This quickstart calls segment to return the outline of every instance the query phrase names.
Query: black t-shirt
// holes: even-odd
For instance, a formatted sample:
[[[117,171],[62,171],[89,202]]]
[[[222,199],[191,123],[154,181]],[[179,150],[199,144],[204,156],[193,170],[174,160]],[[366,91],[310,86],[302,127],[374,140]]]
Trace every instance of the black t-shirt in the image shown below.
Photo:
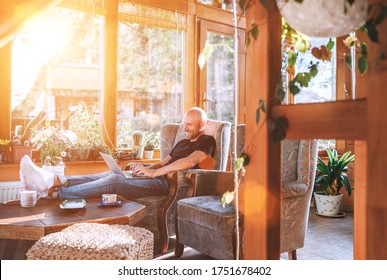
[[[212,157],[215,155],[216,142],[213,136],[207,135],[202,135],[195,141],[191,142],[191,139],[184,139],[178,142],[174,147],[170,153],[171,159],[168,164],[180,159],[188,156],[195,151],[201,151]],[[199,168],[197,164],[194,168]]]

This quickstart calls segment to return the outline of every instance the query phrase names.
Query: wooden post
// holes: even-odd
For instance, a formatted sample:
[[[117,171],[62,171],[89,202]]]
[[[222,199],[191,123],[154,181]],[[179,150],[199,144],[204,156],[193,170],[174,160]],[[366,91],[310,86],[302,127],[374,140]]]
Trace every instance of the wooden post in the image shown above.
[[[256,123],[255,114],[260,100],[272,100],[275,95],[276,87],[280,80],[281,58],[281,18],[276,7],[268,10],[258,3],[247,10],[246,19],[247,33],[253,20],[258,24],[259,31],[258,40],[251,39],[251,44],[247,47],[246,60],[246,151],[251,157],[250,163],[247,167],[245,179],[242,188],[244,195],[245,240],[244,259],[279,259],[280,251],[280,191],[281,187],[280,180],[280,144],[274,145],[269,135],[268,128],[268,122],[264,113],[258,125]],[[268,115],[272,113],[269,106]]]

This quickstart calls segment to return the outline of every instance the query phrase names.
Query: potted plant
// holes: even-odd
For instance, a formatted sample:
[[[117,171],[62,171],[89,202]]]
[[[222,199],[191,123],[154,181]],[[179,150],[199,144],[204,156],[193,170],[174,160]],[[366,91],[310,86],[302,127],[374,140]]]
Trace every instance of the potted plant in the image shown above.
[[[73,112],[69,119],[69,130],[73,132],[75,136],[74,139],[73,144],[69,150],[69,157],[71,161],[77,161],[94,160],[99,158],[99,151],[104,144],[103,143],[101,138],[100,127],[100,121],[97,107],[87,108],[86,104],[80,103],[77,107],[73,108]]]
[[[40,152],[40,160],[42,163],[42,167],[54,173],[59,174],[64,174],[64,167],[63,160],[67,155],[66,151],[71,144],[71,141],[66,131],[60,129],[54,126],[45,127],[37,128],[32,129],[32,133],[31,142],[34,148]]]
[[[317,214],[325,216],[340,216],[340,206],[343,195],[341,192],[343,185],[346,193],[350,196],[352,193],[352,187],[347,174],[349,168],[349,163],[353,162],[356,156],[352,155],[350,150],[339,157],[337,151],[327,148],[328,161],[327,164],[318,156],[317,172],[315,180],[315,184],[320,188],[320,191],[316,191],[314,194],[317,210]]]
[[[155,145],[153,141],[152,140],[148,140],[146,143],[146,145],[144,147],[144,153],[145,159],[152,159],[154,154]]]
[[[8,163],[8,160],[10,151],[10,147],[11,141],[6,139],[0,139],[0,164],[4,164]]]

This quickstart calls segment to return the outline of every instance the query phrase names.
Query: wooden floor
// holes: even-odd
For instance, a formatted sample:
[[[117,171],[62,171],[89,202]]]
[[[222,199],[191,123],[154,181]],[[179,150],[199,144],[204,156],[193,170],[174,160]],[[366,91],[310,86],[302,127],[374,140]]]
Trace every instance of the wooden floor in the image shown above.
[[[345,212],[345,217],[341,218],[329,218],[321,217],[315,214],[315,209],[311,208],[307,233],[306,240],[304,248],[297,250],[297,255],[299,260],[353,260],[353,212]],[[25,259],[25,252],[34,243],[31,241],[22,241],[0,240],[0,256],[2,260],[10,260],[8,259],[20,260]],[[186,247],[183,256],[178,260],[208,260],[213,258],[200,253],[191,248]],[[169,251],[165,254],[159,255],[155,255],[155,259],[162,260],[175,260],[173,251],[174,245],[172,241]],[[281,259],[286,260],[288,254],[281,254]]]

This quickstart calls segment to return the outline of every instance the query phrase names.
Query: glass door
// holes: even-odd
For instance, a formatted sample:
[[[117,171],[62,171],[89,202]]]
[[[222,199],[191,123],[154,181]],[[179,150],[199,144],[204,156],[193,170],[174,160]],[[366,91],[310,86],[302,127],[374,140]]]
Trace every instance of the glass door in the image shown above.
[[[205,56],[205,65],[200,71],[199,86],[201,102],[207,113],[209,118],[213,119],[233,122],[235,117],[234,107],[235,99],[235,81],[236,77],[234,69],[234,29],[233,27],[202,20],[200,23],[200,52]],[[238,104],[238,123],[244,123],[244,76],[245,56],[244,31],[238,31],[239,53],[239,81]]]

